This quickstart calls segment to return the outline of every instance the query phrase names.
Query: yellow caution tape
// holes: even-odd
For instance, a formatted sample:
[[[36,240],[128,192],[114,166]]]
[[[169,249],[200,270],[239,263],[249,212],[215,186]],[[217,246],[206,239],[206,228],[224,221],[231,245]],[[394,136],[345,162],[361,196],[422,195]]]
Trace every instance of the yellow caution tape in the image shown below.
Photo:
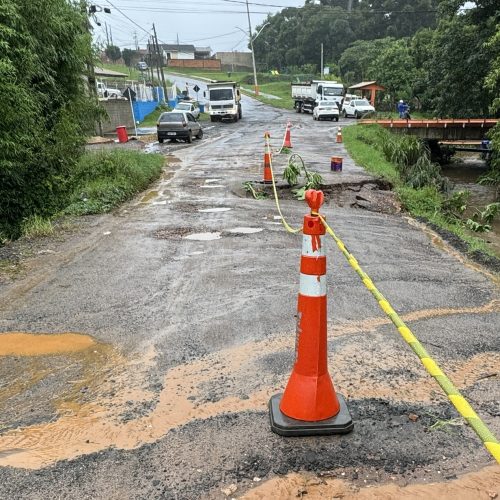
[[[436,362],[431,358],[422,345],[408,327],[394,310],[390,304],[375,286],[367,274],[362,270],[357,261],[347,249],[344,244],[336,235],[319,213],[313,213],[320,218],[326,230],[332,237],[350,264],[360,277],[363,283],[376,299],[381,308],[397,328],[402,337],[420,359],[427,372],[436,380],[460,415],[464,418],[479,437],[488,451],[500,465],[500,443],[476,413],[451,381],[443,372]]]
[[[265,139],[266,142],[265,147],[269,157],[272,182],[275,200],[276,205],[283,225],[288,232],[294,234],[298,233],[303,230],[301,227],[297,228],[292,228],[287,222],[285,218],[282,213],[277,193],[274,174],[272,160],[272,155],[269,136],[270,135],[266,134]]]

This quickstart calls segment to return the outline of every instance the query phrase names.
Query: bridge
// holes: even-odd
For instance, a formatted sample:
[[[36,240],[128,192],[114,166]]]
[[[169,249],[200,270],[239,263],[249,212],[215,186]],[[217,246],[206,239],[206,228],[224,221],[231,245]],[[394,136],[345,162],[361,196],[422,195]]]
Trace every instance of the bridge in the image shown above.
[[[378,124],[385,128],[389,128],[393,132],[410,134],[428,140],[436,140],[439,142],[461,141],[462,144],[475,144],[467,141],[480,141],[486,139],[487,132],[496,125],[499,119],[424,119],[420,120],[414,119],[410,120],[400,119],[389,119],[381,120],[363,119],[358,122],[364,124]]]

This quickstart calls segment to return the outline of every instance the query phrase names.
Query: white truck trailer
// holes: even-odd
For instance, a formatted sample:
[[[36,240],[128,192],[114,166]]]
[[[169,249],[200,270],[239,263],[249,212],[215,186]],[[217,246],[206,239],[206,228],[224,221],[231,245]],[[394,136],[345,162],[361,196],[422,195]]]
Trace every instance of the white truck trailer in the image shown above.
[[[294,108],[298,113],[305,112],[312,112],[320,101],[326,101],[335,102],[340,109],[345,90],[343,84],[334,81],[330,81],[312,80],[314,81],[301,83],[291,83],[292,97],[294,101]]]
[[[229,119],[235,122],[242,118],[241,95],[239,84],[231,81],[219,81],[207,83],[207,91],[203,94],[208,101],[207,106],[207,110],[210,116],[211,122],[220,121],[224,119]]]

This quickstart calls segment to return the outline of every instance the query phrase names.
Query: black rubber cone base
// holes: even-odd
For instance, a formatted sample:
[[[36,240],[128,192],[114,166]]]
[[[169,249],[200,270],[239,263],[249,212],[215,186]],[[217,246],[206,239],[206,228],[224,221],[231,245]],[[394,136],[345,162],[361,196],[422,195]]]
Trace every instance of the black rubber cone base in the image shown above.
[[[280,410],[280,405],[282,394],[274,395],[269,402],[270,420],[272,432],[284,436],[304,436],[321,435],[344,434],[351,432],[355,428],[345,400],[342,395],[337,393],[340,406],[340,411],[335,417],[315,422],[310,422],[292,419],[283,414]]]

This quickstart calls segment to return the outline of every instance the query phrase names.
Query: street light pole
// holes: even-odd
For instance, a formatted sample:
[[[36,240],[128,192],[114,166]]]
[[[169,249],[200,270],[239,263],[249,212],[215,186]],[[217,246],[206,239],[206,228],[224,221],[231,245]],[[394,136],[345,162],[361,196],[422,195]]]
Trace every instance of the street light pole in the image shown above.
[[[254,50],[251,24],[249,8],[248,0],[246,0],[246,6],[248,19],[249,31],[250,43],[252,55],[253,68],[254,76],[254,87],[255,95],[258,96],[259,94],[259,89],[257,79],[257,74],[256,67]]]

